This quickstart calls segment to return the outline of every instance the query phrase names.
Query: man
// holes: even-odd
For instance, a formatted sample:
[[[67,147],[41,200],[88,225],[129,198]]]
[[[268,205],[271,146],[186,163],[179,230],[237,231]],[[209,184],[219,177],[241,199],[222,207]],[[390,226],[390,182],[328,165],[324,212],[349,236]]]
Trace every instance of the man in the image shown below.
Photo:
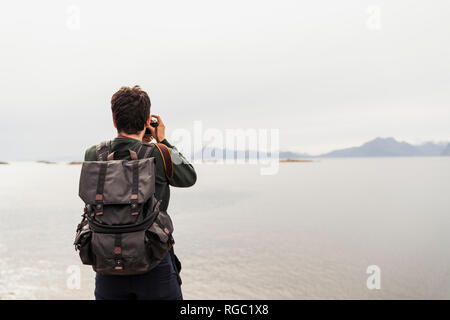
[[[130,160],[130,150],[137,151],[142,143],[149,143],[154,138],[159,143],[165,145],[154,148],[150,157],[156,158],[155,196],[162,201],[160,207],[163,211],[167,210],[170,196],[170,186],[179,187],[188,187],[194,185],[196,181],[196,174],[192,165],[165,139],[165,126],[161,118],[157,115],[150,115],[150,102],[149,95],[138,86],[131,87],[123,87],[112,96],[111,105],[114,125],[118,132],[118,136],[111,142],[111,152],[115,152],[122,160]],[[126,276],[96,274],[95,296],[97,300],[114,299],[182,299],[182,294],[177,272],[170,253],[168,253],[164,260],[147,274]],[[85,161],[97,161],[96,146],[92,146],[85,152]],[[171,165],[162,149],[168,149],[173,165]],[[152,117],[157,119],[159,125],[155,128],[150,125]],[[145,134],[147,128],[151,130],[151,135]]]

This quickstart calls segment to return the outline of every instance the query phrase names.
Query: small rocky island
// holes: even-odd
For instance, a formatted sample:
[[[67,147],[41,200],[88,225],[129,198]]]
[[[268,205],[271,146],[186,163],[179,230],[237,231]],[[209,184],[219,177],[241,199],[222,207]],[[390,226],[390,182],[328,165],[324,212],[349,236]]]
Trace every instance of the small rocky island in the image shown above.
[[[284,163],[305,163],[312,162],[315,160],[310,160],[294,159],[280,159],[279,162]]]
[[[39,161],[37,161],[37,163],[48,164],[56,164],[56,162],[41,160]]]

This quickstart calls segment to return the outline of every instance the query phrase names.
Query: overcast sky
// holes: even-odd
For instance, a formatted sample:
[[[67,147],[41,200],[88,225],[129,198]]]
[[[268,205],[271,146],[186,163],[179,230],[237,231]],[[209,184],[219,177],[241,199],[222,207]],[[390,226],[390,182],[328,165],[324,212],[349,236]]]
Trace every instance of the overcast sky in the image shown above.
[[[450,142],[450,2],[446,0],[410,0],[368,1],[358,0],[196,1],[33,1],[3,2],[0,14],[0,137],[2,146],[0,160],[24,160],[81,158],[86,147],[114,136],[110,108],[110,96],[123,85],[139,85],[148,92],[152,101],[152,112],[160,114],[166,122],[168,136],[173,128],[192,129],[194,120],[201,120],[205,128],[280,128],[280,149],[314,153],[360,144],[378,136],[391,136],[414,143],[430,140]]]

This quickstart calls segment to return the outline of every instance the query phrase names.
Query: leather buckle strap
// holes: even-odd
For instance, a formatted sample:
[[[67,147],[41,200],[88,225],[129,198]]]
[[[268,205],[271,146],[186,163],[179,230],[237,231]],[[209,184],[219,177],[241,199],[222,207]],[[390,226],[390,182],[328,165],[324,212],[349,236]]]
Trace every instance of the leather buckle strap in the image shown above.
[[[139,163],[137,162],[133,164],[132,171],[133,169],[132,176],[132,190],[130,199],[131,211],[131,215],[135,216],[139,214],[138,198],[139,190]]]
[[[131,215],[134,216],[138,215],[139,213],[139,208],[138,203],[131,203],[131,211],[132,209]]]
[[[97,186],[97,190],[95,198],[95,206],[92,215],[93,216],[95,211],[95,215],[103,215],[103,194],[106,175],[107,167],[107,162],[103,163],[102,162],[99,172],[98,182]]]
[[[122,255],[122,250],[121,246],[122,238],[122,234],[118,233],[116,235],[115,233],[114,250],[114,255],[115,265],[114,269],[120,271],[124,269]]]

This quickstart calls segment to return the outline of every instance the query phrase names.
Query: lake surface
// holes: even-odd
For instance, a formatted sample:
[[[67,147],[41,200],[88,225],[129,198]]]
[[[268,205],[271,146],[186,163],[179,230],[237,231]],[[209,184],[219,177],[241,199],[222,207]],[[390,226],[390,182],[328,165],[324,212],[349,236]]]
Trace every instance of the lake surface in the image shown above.
[[[173,189],[169,210],[175,225],[176,252],[182,262],[183,294],[188,299],[450,299],[450,158],[384,158],[380,159],[326,159],[310,163],[282,163],[276,175],[262,176],[258,165],[243,165],[197,164],[198,182],[192,189]],[[14,163],[0,166],[0,299],[93,299],[94,273],[90,267],[82,265],[72,245],[76,226],[80,220],[83,205],[77,194],[80,167],[63,164]],[[368,265],[377,265],[381,271],[381,290],[369,290],[366,285]],[[72,269],[81,269],[81,285],[79,289],[66,285]]]

